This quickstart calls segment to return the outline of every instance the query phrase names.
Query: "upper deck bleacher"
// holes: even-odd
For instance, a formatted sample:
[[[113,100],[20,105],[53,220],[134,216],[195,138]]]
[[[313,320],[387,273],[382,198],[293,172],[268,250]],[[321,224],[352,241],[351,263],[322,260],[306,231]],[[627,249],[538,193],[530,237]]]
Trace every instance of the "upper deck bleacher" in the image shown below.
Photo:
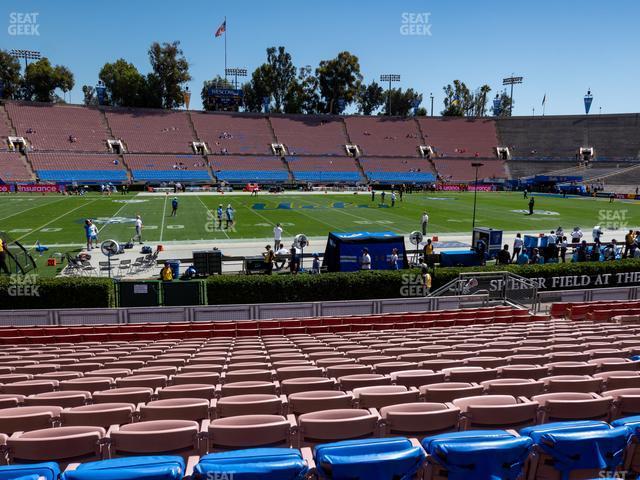
[[[344,119],[351,143],[359,145],[362,156],[400,156],[415,157],[419,155],[418,147],[422,144],[419,130],[413,118],[357,116],[349,116]]]
[[[279,143],[285,144],[290,155],[345,155],[345,146],[348,142],[345,133],[342,119],[329,116],[297,115],[295,116],[271,116],[270,120]]]
[[[207,143],[210,153],[215,154],[271,154],[270,145],[275,141],[266,118],[262,115],[242,114],[235,113],[225,114],[192,113],[191,117],[199,139]]]

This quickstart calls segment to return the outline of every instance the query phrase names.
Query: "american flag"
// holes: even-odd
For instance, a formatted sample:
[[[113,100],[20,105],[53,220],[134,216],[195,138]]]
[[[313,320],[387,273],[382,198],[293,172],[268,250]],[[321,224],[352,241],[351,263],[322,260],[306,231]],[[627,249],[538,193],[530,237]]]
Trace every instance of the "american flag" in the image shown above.
[[[226,30],[226,19],[218,28],[215,33],[215,36],[216,38],[222,35]]]

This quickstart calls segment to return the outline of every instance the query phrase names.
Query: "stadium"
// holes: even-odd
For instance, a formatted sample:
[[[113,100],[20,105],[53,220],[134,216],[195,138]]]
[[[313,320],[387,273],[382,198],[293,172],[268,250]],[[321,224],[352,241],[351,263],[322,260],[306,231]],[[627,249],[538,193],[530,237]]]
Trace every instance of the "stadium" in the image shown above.
[[[0,57],[0,480],[539,480],[640,479],[640,115],[633,94],[637,65],[616,72],[587,65],[627,60],[639,7],[623,0],[617,9],[588,0],[584,12],[549,2],[491,11],[482,2],[461,2],[475,19],[499,23],[500,29],[476,36],[471,18],[461,18],[451,6],[407,3],[368,10],[330,0],[325,6],[280,0],[281,13],[262,5],[243,13],[224,8],[177,25],[174,12],[134,5],[122,23],[123,36],[104,23],[95,5],[80,11],[64,0],[65,15],[44,1],[2,7],[8,22]],[[597,18],[617,27],[578,40],[566,37],[567,22],[588,23]],[[525,28],[542,18],[549,22],[545,39]],[[204,12],[208,4],[193,0],[185,7]],[[325,16],[327,9],[346,13],[339,19]],[[464,45],[452,63],[450,51],[456,45]],[[343,33],[325,35],[330,22]],[[434,58],[428,65],[418,60],[426,52]]]

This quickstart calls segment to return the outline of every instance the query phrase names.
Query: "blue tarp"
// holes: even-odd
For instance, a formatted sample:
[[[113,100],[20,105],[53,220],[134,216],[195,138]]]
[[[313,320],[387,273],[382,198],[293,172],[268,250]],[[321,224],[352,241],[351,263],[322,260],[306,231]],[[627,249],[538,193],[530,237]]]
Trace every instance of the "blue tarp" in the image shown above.
[[[331,232],[329,235],[323,259],[323,264],[330,272],[341,271],[357,271],[361,269],[360,259],[364,248],[368,249],[371,260],[371,266],[373,270],[388,270],[393,269],[390,260],[393,248],[398,248],[399,268],[404,268],[408,265],[404,243],[404,237],[393,232],[386,231],[384,232],[351,232],[347,233]]]

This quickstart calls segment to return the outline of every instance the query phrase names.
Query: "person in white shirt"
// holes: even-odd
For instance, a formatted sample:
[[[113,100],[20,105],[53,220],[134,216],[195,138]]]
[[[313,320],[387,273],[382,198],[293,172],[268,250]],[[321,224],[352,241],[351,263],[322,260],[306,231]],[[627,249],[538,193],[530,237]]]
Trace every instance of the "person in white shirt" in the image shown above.
[[[557,237],[554,231],[552,229],[547,237],[547,241],[548,245],[555,244],[557,243]]]
[[[138,240],[140,244],[143,244],[142,235],[143,223],[140,215],[136,215],[135,228],[136,234],[133,239],[135,242],[136,238]]]
[[[514,241],[513,248],[513,253],[511,259],[512,263],[515,259],[517,259],[521,252],[524,244],[523,240],[520,233],[517,233]]]
[[[600,243],[600,239],[603,233],[600,226],[598,225],[597,225],[593,227],[592,234],[593,242],[596,243]]]
[[[92,244],[97,246],[98,238],[98,229],[96,225],[91,221],[90,226],[90,231]]]
[[[362,254],[360,258],[360,265],[362,270],[371,270],[371,258],[370,256],[367,248],[363,248]]]
[[[581,227],[574,227],[573,231],[571,233],[571,243],[580,243],[581,240],[583,236],[583,234],[580,228]]]
[[[274,238],[274,250],[277,250],[281,242],[283,230],[280,224],[281,223],[277,223],[273,230]]]
[[[423,236],[426,235],[429,221],[429,217],[426,211],[424,211],[421,220],[422,232]]]

